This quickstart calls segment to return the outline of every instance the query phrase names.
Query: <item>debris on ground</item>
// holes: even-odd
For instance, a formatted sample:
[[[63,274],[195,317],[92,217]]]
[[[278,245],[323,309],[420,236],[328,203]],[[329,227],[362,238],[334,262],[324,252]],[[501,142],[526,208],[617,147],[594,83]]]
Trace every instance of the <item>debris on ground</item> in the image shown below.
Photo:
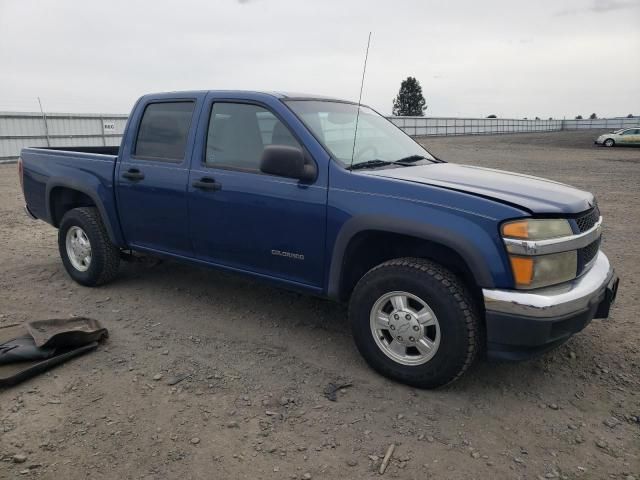
[[[59,364],[96,348],[99,342],[108,336],[108,331],[96,320],[84,317],[70,317],[72,318],[40,320],[0,327],[0,386],[11,386],[48,370]]]
[[[182,375],[177,375],[172,377],[167,381],[167,385],[172,386],[176,385],[177,384],[190,377],[190,374],[180,374]]]
[[[337,401],[337,393],[339,390],[347,388],[352,386],[352,383],[346,383],[338,384],[331,382],[325,387],[324,392],[325,397],[329,400],[334,402]]]
[[[380,475],[384,474],[390,461],[395,449],[395,444],[392,443],[388,448],[381,464],[379,470]]]

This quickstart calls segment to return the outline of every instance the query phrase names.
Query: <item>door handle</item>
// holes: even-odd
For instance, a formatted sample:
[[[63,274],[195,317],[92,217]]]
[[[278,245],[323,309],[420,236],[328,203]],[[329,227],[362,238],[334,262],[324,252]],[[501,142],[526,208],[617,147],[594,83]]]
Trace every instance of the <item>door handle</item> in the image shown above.
[[[135,168],[132,168],[122,174],[122,177],[134,181],[142,180],[145,177],[143,173],[139,170]]]
[[[203,190],[212,191],[216,191],[222,189],[221,184],[216,182],[214,178],[208,177],[204,177],[199,180],[194,181],[192,184],[193,187]]]

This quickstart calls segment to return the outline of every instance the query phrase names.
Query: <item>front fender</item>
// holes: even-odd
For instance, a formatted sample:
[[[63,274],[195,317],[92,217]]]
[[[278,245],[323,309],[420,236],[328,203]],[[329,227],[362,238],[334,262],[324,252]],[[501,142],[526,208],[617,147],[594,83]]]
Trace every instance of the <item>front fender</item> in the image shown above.
[[[483,288],[495,288],[494,271],[498,270],[503,274],[507,273],[502,267],[502,261],[493,266],[489,264],[492,258],[502,256],[497,248],[490,252],[486,252],[486,245],[493,246],[493,242],[487,237],[488,242],[479,243],[472,243],[471,238],[478,240],[478,236],[473,234],[470,227],[469,236],[464,236],[453,230],[438,225],[423,223],[417,223],[399,218],[376,215],[365,215],[350,218],[343,226],[338,234],[334,246],[330,266],[327,290],[330,298],[339,298],[342,269],[345,252],[350,242],[358,233],[372,230],[407,235],[443,245],[452,249],[464,260],[473,275],[477,285]]]

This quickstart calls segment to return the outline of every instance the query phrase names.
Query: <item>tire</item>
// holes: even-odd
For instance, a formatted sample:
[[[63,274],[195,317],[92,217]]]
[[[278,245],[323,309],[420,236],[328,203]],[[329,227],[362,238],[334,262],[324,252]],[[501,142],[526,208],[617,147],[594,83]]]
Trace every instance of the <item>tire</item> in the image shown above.
[[[370,366],[383,375],[403,383],[420,388],[437,388],[458,379],[472,364],[480,352],[483,336],[478,311],[467,288],[453,273],[435,262],[418,258],[401,258],[385,262],[369,271],[356,285],[349,304],[349,315],[352,331],[357,348]],[[374,320],[378,315],[377,311],[390,319],[386,329],[375,330],[381,325]],[[404,332],[403,343],[394,344],[396,349],[404,349],[405,355],[389,352],[399,333]],[[394,295],[408,293],[405,304],[408,308],[398,309]],[[429,341],[434,348],[418,350],[416,341],[419,336]],[[427,318],[435,315],[435,324],[424,327],[419,317]],[[391,358],[391,355],[400,355],[402,359]],[[397,320],[394,312],[402,312]],[[390,303],[385,303],[388,295]],[[429,319],[424,325],[433,322]],[[392,321],[395,325],[392,333]],[[420,302],[424,304],[420,310]],[[430,309],[425,311],[424,305]],[[414,315],[418,311],[423,313]]]
[[[611,138],[607,138],[603,143],[604,146],[609,147],[614,147],[615,145],[615,141]]]
[[[58,239],[59,252],[64,266],[71,278],[81,285],[92,287],[102,285],[109,282],[117,275],[120,258],[120,250],[112,244],[97,209],[93,207],[82,207],[70,210],[63,217],[59,226]]]

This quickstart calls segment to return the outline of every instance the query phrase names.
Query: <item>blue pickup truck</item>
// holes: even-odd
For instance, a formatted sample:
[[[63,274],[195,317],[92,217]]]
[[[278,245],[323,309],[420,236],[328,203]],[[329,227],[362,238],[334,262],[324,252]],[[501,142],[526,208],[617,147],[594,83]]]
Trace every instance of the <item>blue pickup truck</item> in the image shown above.
[[[593,195],[560,183],[524,175],[449,163],[435,157],[371,108],[346,101],[305,95],[234,91],[194,91],[146,95],[139,99],[130,116],[120,147],[23,148],[18,167],[28,214],[58,228],[58,248],[67,273],[82,286],[98,286],[115,279],[121,257],[135,251],[251,275],[285,287],[349,304],[349,319],[355,343],[367,362],[381,374],[426,389],[446,384],[461,376],[481,353],[503,361],[525,359],[559,345],[595,318],[607,318],[619,281],[600,246],[602,218]]]

